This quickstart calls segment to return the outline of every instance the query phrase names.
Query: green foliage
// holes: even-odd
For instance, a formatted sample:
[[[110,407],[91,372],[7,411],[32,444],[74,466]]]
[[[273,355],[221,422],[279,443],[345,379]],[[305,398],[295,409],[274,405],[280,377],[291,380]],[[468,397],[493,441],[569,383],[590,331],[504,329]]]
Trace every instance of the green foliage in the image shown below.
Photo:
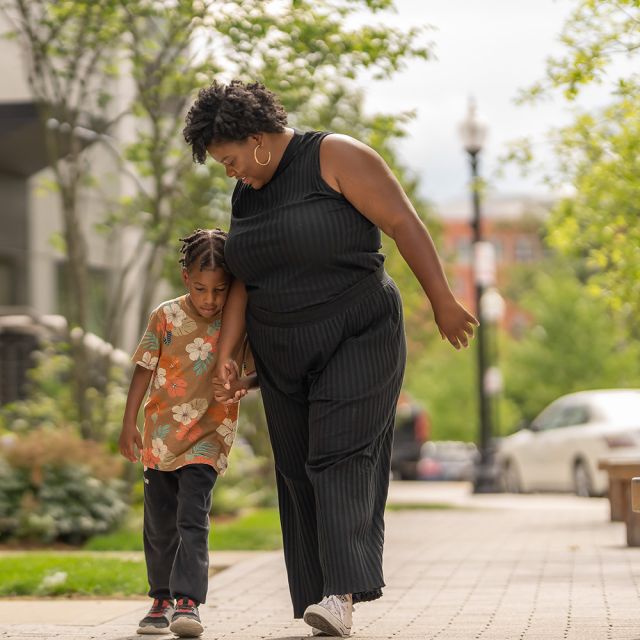
[[[630,337],[621,320],[611,313],[603,299],[592,295],[565,263],[557,261],[537,270],[533,278],[533,286],[519,301],[533,319],[533,325],[519,341],[505,342],[501,357],[505,380],[505,395],[508,402],[517,407],[523,417],[531,419],[551,401],[564,394],[584,389],[640,386],[640,345]]]
[[[554,89],[560,89],[567,100],[574,101],[585,86],[596,83],[600,84],[613,79],[613,91],[624,93],[637,88],[638,74],[633,72],[627,79],[610,73],[613,62],[622,57],[633,60],[640,46],[640,6],[636,0],[576,0],[576,7],[564,26],[560,38],[565,53],[558,57],[550,57],[547,61],[546,78],[522,93],[522,100],[530,100],[545,96]]]
[[[556,148],[557,157],[564,159],[560,166],[564,175],[575,186],[575,195],[558,203],[550,221],[550,243],[566,255],[584,258],[590,273],[589,285],[591,293],[599,295],[608,302],[612,309],[626,319],[630,328],[635,329],[640,307],[640,188],[640,95],[633,98],[625,97],[597,117],[582,113],[573,125],[562,130]]]
[[[53,553],[42,552],[40,553],[18,554],[0,557],[0,596],[24,596],[89,595],[93,596],[144,595],[148,589],[145,565],[143,561],[126,560],[110,557],[99,557],[98,555]]]
[[[414,398],[426,408],[431,420],[431,440],[453,440],[472,441],[476,439],[477,429],[475,347],[456,352],[448,342],[438,340],[433,342],[420,358],[409,358],[408,367],[405,377],[405,387]]]
[[[574,12],[566,22],[562,33],[563,55],[547,60],[546,78],[524,93],[523,100],[534,100],[560,90],[568,102],[577,102],[584,87],[599,84],[612,95],[610,105],[593,113],[577,111],[572,125],[550,131],[548,138],[557,162],[542,171],[551,185],[571,188],[572,194],[557,203],[548,226],[550,244],[565,255],[584,260],[588,271],[589,295],[598,295],[608,303],[613,311],[626,320],[629,328],[638,336],[636,319],[640,310],[640,234],[638,220],[640,125],[640,76],[637,71],[638,52],[640,48],[640,6],[636,0],[576,0]],[[534,157],[530,141],[514,142],[507,158],[523,167],[531,166]],[[632,64],[615,66],[623,58]]]
[[[60,342],[51,342],[32,354],[35,364],[27,373],[28,381],[27,398],[3,405],[0,421],[0,432],[5,431],[24,433],[43,428],[60,429],[72,428],[79,432],[79,417],[72,384],[73,361],[68,343]],[[88,370],[84,372],[88,385],[87,394],[90,401],[92,423],[101,426],[96,435],[115,449],[120,430],[126,399],[128,383],[125,370],[111,362],[110,354],[106,356],[94,354],[90,356]],[[108,376],[105,380],[105,369]]]
[[[214,550],[272,550],[281,548],[282,544],[279,514],[276,508],[270,509],[259,509],[248,513],[234,520],[228,522],[213,520],[210,538],[210,548]]]
[[[229,459],[229,467],[225,475],[218,480],[213,492],[212,511],[213,515],[228,514],[234,515],[248,508],[275,506],[277,502],[271,459],[263,456],[256,455],[250,446],[240,438],[234,444]]]
[[[124,483],[116,478],[121,464],[95,443],[83,441],[71,431],[57,431],[40,429],[23,436],[4,436],[0,453],[0,536],[45,543],[61,541],[77,544],[96,534],[106,532],[119,525],[128,509],[124,499]]]

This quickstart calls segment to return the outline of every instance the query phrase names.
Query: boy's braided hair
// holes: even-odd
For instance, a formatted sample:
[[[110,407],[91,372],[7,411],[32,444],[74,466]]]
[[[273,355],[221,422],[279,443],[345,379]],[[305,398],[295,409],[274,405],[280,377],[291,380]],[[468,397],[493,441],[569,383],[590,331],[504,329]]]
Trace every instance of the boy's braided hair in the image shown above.
[[[197,229],[190,235],[179,240],[183,243],[180,251],[183,256],[179,261],[183,268],[188,270],[197,262],[200,271],[207,270],[214,270],[221,267],[226,273],[230,273],[224,258],[224,248],[227,237],[227,233],[219,228],[207,230]]]

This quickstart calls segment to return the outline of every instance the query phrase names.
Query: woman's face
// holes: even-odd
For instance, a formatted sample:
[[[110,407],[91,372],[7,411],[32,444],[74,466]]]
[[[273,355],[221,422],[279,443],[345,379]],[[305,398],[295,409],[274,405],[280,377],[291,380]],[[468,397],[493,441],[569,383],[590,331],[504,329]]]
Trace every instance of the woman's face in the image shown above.
[[[242,141],[236,141],[212,143],[206,148],[213,159],[225,166],[227,176],[239,180],[255,189],[260,189],[267,183],[273,173],[272,163],[266,166],[261,166],[255,161],[254,150],[261,142],[261,135],[251,136]],[[263,147],[257,150],[258,157],[261,162],[267,161],[268,153]]]

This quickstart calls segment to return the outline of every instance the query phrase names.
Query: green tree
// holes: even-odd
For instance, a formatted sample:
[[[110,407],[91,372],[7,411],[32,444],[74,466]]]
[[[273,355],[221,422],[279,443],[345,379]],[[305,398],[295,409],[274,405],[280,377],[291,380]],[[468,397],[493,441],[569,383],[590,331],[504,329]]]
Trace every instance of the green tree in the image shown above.
[[[568,101],[576,100],[585,87],[594,83],[601,84],[609,83],[613,93],[637,92],[639,76],[635,71],[629,72],[629,67],[622,66],[614,67],[622,60],[636,61],[640,48],[640,5],[637,0],[576,0],[574,10],[565,22],[560,37],[564,52],[560,55],[547,58],[545,78],[524,91],[521,98],[527,100],[543,97],[556,90],[561,90]]]
[[[591,293],[601,296],[608,301],[612,309],[626,318],[629,327],[638,335],[636,319],[640,310],[640,231],[638,227],[640,176],[640,76],[636,70],[640,49],[640,4],[635,0],[579,0],[562,33],[563,55],[548,59],[545,79],[523,92],[522,100],[535,100],[560,91],[569,103],[577,103],[585,86],[598,84],[609,91],[612,100],[607,107],[592,113],[578,111],[572,124],[549,132],[549,138],[557,163],[545,171],[547,179],[553,185],[571,185],[573,194],[559,201],[549,221],[550,244],[566,255],[585,259],[589,274],[588,282]],[[530,141],[522,140],[514,144],[510,157],[529,166],[534,158]]]
[[[557,156],[564,159],[561,165],[562,174],[570,179],[575,189],[575,196],[561,200],[555,208],[549,224],[551,244],[565,254],[584,258],[590,273],[589,284],[590,292],[607,300],[614,311],[625,317],[629,327],[639,336],[636,321],[640,308],[640,177],[640,96],[623,98],[597,115],[582,114],[572,126],[564,129],[555,147]]]
[[[520,340],[503,340],[501,354],[505,380],[505,398],[508,405],[517,407],[523,417],[531,419],[545,406],[560,395],[585,389],[640,386],[640,345],[631,339],[625,326],[611,311],[604,299],[590,295],[574,270],[567,265],[566,261],[556,260],[538,268],[530,274],[531,286],[519,301],[523,308],[533,318],[532,325]]]

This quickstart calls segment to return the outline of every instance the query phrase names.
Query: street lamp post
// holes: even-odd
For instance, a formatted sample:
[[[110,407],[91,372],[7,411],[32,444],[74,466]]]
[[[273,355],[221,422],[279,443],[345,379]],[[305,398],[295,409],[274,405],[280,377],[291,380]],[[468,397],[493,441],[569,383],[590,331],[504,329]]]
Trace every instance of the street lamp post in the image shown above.
[[[486,390],[487,354],[486,333],[481,311],[481,301],[485,287],[490,285],[494,266],[490,245],[482,241],[480,195],[480,184],[478,170],[478,160],[487,132],[486,126],[477,121],[475,103],[470,100],[467,116],[460,126],[460,132],[464,147],[469,156],[472,180],[471,187],[473,216],[472,220],[473,242],[473,267],[475,290],[475,309],[481,325],[476,329],[477,369],[477,376],[480,424],[478,444],[480,457],[474,482],[474,493],[491,492],[495,485],[492,470],[491,442],[492,432],[490,398]]]

